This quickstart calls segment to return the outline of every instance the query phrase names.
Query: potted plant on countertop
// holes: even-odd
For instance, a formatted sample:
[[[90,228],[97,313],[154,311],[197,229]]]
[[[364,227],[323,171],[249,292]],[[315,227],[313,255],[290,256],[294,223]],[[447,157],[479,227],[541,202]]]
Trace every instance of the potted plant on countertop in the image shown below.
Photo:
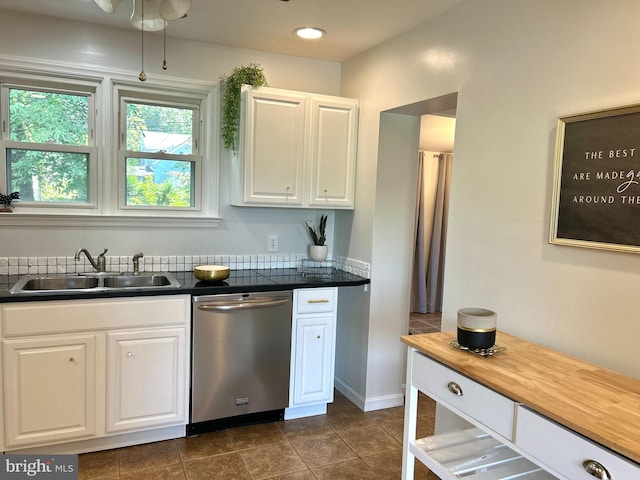
[[[327,258],[328,252],[328,246],[325,244],[326,240],[326,231],[327,215],[321,215],[319,223],[317,227],[313,224],[306,220],[304,222],[307,229],[312,240],[313,244],[309,246],[309,256],[311,260],[318,261],[323,261]]]
[[[222,108],[221,131],[224,147],[237,155],[239,144],[240,109],[241,105],[241,89],[242,85],[251,85],[256,87],[263,86],[267,86],[266,78],[262,67],[256,63],[252,63],[246,66],[235,67],[230,75],[220,77],[220,84],[222,88]]]

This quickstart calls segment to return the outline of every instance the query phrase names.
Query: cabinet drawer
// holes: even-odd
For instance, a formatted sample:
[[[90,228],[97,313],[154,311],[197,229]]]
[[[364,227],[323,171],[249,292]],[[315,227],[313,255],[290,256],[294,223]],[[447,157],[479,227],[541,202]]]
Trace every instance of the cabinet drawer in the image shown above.
[[[337,288],[318,288],[316,289],[308,289],[296,290],[297,299],[296,304],[296,310],[298,314],[335,312],[337,299]]]
[[[640,465],[636,464],[613,453],[605,448],[558,424],[519,405],[517,412],[517,420],[515,444],[523,451],[550,469],[571,480],[592,480],[599,477],[586,472],[583,463],[587,461],[595,461],[602,465],[609,473],[608,478],[615,480],[623,480],[640,478]]]
[[[188,321],[191,300],[189,295],[164,296],[133,298],[114,298],[83,300],[59,300],[6,304],[0,307],[0,317],[2,321],[2,333],[4,337],[62,333],[102,329],[111,329],[152,326],[183,325]]]
[[[515,402],[433,360],[414,350],[413,355],[413,364],[412,383],[422,391],[451,410],[469,420],[474,419],[475,423],[479,422],[508,440],[512,440],[515,411]]]

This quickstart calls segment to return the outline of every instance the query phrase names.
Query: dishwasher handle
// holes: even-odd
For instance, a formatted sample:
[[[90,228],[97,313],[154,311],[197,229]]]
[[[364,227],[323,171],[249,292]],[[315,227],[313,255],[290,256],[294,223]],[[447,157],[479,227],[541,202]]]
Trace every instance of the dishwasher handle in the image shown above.
[[[285,304],[289,302],[289,299],[265,299],[267,300],[253,301],[242,301],[234,303],[213,303],[197,305],[198,309],[206,312],[217,311],[222,311],[226,312],[230,311],[245,310],[261,308],[273,307]]]

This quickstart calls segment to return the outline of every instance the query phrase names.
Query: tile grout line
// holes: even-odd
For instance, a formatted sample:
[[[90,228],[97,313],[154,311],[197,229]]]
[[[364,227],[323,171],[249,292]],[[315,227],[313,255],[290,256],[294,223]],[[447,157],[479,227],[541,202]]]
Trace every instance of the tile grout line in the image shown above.
[[[397,412],[389,411],[389,414],[378,415],[374,414],[368,417],[361,417],[368,422],[358,421],[359,416],[352,417],[353,410],[340,399],[322,421],[293,425],[294,430],[287,430],[292,434],[287,437],[283,422],[272,422],[269,432],[275,430],[280,434],[275,442],[271,439],[266,443],[244,448],[238,448],[239,444],[250,443],[237,440],[255,438],[255,432],[248,432],[250,437],[243,437],[240,430],[229,437],[231,450],[210,455],[198,456],[188,460],[186,454],[189,451],[186,444],[176,439],[171,439],[171,444],[177,453],[178,462],[151,466],[126,473],[122,472],[121,456],[126,447],[120,448],[115,456],[117,477],[110,477],[105,473],[94,476],[81,476],[83,480],[97,479],[114,480],[127,477],[133,478],[137,475],[147,475],[155,468],[161,469],[173,466],[175,473],[175,463],[180,463],[184,480],[196,480],[189,476],[186,464],[203,459],[235,454],[240,456],[242,468],[251,480],[264,480],[304,472],[311,478],[318,479],[324,477],[316,475],[313,469],[320,470],[337,464],[359,461],[358,469],[364,468],[368,472],[369,478],[380,478],[381,471],[374,458],[378,455],[388,454],[402,448],[402,441],[393,434],[399,432],[392,426],[397,422],[402,423],[404,418],[398,418]],[[261,472],[251,473],[242,452],[257,448],[278,444],[287,445],[300,460],[300,469],[264,477],[260,476]],[[334,457],[330,454],[320,460],[329,462],[312,467],[294,444],[294,440],[310,440],[324,434],[332,434],[349,449],[354,458],[331,461]],[[382,449],[369,455],[359,454],[347,440],[349,432],[360,428],[374,428],[393,440],[393,446],[382,443]],[[420,417],[433,416],[431,408],[422,410]],[[311,431],[319,427],[320,433],[304,433],[307,429]],[[357,434],[350,438],[358,443]],[[336,429],[335,425],[340,425],[341,429]],[[163,474],[158,470],[157,475]],[[185,449],[183,454],[181,447]]]

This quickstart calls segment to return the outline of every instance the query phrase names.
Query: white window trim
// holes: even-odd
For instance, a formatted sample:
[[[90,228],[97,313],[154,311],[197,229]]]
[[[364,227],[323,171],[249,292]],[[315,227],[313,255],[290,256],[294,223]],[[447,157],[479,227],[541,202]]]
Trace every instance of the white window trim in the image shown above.
[[[97,183],[89,187],[97,189],[97,203],[93,209],[68,207],[56,207],[55,212],[44,213],[43,208],[33,209],[16,204],[12,213],[0,214],[0,226],[47,226],[122,227],[135,226],[145,228],[208,228],[217,226],[221,220],[219,216],[219,146],[218,103],[218,84],[174,77],[149,77],[143,88],[132,79],[137,79],[137,73],[117,70],[106,71],[102,68],[59,62],[54,62],[0,55],[0,75],[5,78],[14,77],[19,84],[21,80],[44,78],[67,84],[97,84],[95,96],[95,146],[98,151]],[[118,154],[117,149],[118,122],[117,113],[119,99],[115,88],[133,91],[148,92],[154,88],[165,93],[174,92],[176,97],[189,96],[201,98],[201,132],[209,132],[199,137],[199,154],[202,158],[199,177],[201,196],[201,207],[199,211],[185,211],[165,210],[152,212],[145,210],[134,211],[118,209],[118,161],[101,162],[101,157],[114,159]],[[6,184],[6,172],[0,172],[0,179]]]
[[[151,92],[149,90],[139,91],[126,86],[116,85],[114,89],[118,107],[114,124],[118,127],[116,134],[118,148],[117,171],[117,185],[118,211],[133,215],[152,216],[167,216],[172,211],[181,212],[181,215],[190,215],[201,216],[204,208],[202,197],[203,184],[202,179],[202,166],[206,159],[201,153],[201,139],[206,138],[202,133],[203,123],[202,116],[206,109],[202,105],[202,97],[192,95],[182,95],[174,98],[176,93],[158,90]],[[130,151],[126,150],[126,144],[125,132],[127,119],[126,104],[130,102],[135,103],[142,103],[146,101],[150,104],[160,104],[182,108],[194,108],[198,110],[198,123],[192,126],[193,155],[181,155],[179,160],[193,162],[195,178],[194,187],[194,205],[190,207],[127,206],[125,202],[126,191],[125,168],[126,158],[145,158],[172,159],[176,157],[158,153]]]
[[[2,144],[4,148],[0,151],[0,158],[5,168],[0,168],[0,185],[7,185],[7,167],[6,148],[19,148],[52,151],[60,151],[84,153],[89,153],[88,176],[88,186],[89,198],[87,202],[70,202],[63,206],[59,203],[35,202],[23,202],[20,207],[22,213],[42,213],[48,210],[61,213],[79,211],[88,211],[98,209],[98,164],[97,133],[100,119],[96,118],[95,112],[101,88],[100,83],[79,79],[71,82],[49,77],[28,75],[18,78],[11,75],[1,75],[10,80],[4,82],[6,87],[1,90],[2,116],[4,122],[9,118],[8,95],[8,90],[12,88],[30,88],[62,93],[87,95],[89,99],[88,106],[88,144],[84,146],[53,144],[32,143],[12,141],[7,138],[9,134],[9,125],[3,125],[3,137]]]

